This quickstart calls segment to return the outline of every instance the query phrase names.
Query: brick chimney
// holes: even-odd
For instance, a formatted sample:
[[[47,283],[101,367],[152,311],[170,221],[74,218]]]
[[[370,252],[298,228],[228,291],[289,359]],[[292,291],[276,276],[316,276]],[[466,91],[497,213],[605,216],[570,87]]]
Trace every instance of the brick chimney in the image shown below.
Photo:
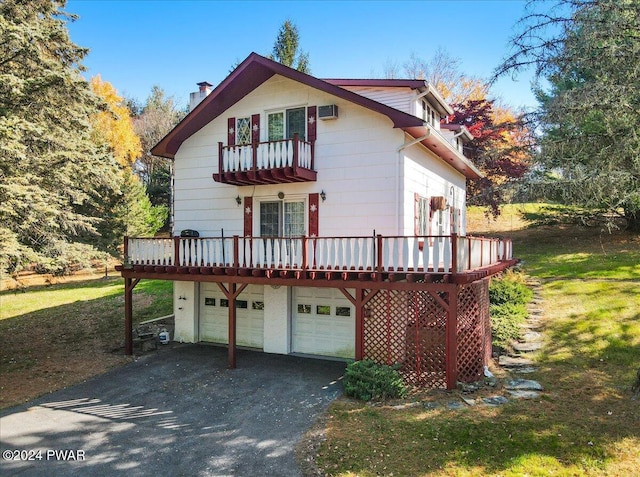
[[[212,85],[205,81],[197,83],[199,90],[195,92],[190,93],[190,99],[189,110],[191,111],[205,98],[211,93],[212,89],[211,90]]]

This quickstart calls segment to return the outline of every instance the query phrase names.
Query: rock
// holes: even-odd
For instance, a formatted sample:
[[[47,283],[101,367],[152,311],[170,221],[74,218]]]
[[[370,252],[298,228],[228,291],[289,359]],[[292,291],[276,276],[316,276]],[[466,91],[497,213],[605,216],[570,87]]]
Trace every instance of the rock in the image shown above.
[[[500,355],[498,361],[500,366],[507,367],[513,367],[511,368],[530,366],[536,363],[532,360],[527,358],[519,357],[515,357],[504,355]]]
[[[482,399],[482,400],[486,405],[493,406],[497,406],[505,404],[508,402],[508,399],[503,396],[499,396],[498,395],[494,396],[490,396]]]
[[[484,380],[484,384],[491,387],[496,387],[499,381],[497,377],[491,376],[493,377],[485,377]]]
[[[535,331],[528,331],[521,335],[519,339],[520,342],[538,342],[542,341],[543,337],[544,336],[540,333]]]
[[[542,324],[543,323],[538,320],[529,320],[525,322],[520,324],[520,328],[530,330],[538,330],[542,328]]]
[[[506,390],[529,390],[542,391],[543,389],[542,385],[538,382],[533,380],[517,379],[508,381],[505,385]]]
[[[476,400],[471,398],[468,398],[464,396],[461,396],[461,398],[465,404],[466,404],[469,406],[475,406],[476,404]]]
[[[535,315],[539,316],[544,314],[544,310],[540,308],[528,308],[527,311],[530,315]]]
[[[477,392],[481,386],[477,383],[471,383],[457,382],[457,388],[464,393],[468,393]]]
[[[507,391],[512,398],[517,399],[536,399],[540,397],[540,393],[538,391],[526,390],[509,390]]]
[[[529,342],[525,343],[513,342],[511,344],[514,350],[518,352],[531,352],[540,350],[544,345],[540,342]]]
[[[520,367],[515,367],[511,369],[511,372],[519,374],[526,374],[533,373],[539,370],[538,369],[538,368],[531,366],[522,366]]]
[[[461,409],[465,406],[464,405],[462,402],[458,401],[452,401],[447,403],[447,408],[453,410]]]
[[[431,401],[425,401],[427,402],[423,402],[422,405],[425,409],[436,409],[440,407],[441,406],[440,403]]]

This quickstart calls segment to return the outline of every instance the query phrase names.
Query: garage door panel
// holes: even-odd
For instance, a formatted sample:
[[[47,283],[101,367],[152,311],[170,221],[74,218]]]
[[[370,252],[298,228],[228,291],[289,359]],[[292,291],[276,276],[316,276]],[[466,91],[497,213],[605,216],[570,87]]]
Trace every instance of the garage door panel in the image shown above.
[[[262,348],[264,330],[263,291],[261,286],[248,286],[240,295],[236,301],[236,344],[242,346]],[[200,341],[227,344],[228,340],[228,301],[222,292],[216,284],[204,283],[201,286],[200,328]]]
[[[339,290],[327,288],[295,288],[294,293],[292,335],[292,351],[299,353],[348,358],[355,358],[355,309]]]

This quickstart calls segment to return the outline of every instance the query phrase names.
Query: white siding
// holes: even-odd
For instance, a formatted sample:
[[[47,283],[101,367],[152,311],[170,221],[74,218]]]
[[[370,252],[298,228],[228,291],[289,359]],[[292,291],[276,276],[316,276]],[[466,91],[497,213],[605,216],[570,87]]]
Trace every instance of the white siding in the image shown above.
[[[415,193],[427,198],[434,196],[444,196],[450,201],[452,186],[454,193],[455,208],[461,209],[460,234],[464,234],[466,229],[466,217],[465,213],[466,197],[466,184],[465,177],[454,169],[435,157],[433,153],[421,145],[414,145],[404,150],[403,178],[404,188],[403,194],[404,214],[404,234],[410,235],[414,234],[414,207]],[[448,226],[444,233],[449,234]],[[447,214],[446,223],[449,224]],[[434,229],[433,234],[438,233]]]
[[[187,228],[198,230],[201,236],[219,236],[223,228],[225,236],[243,233],[243,207],[236,204],[236,196],[253,196],[256,203],[262,198],[272,198],[282,191],[287,196],[305,196],[325,190],[327,200],[320,203],[319,213],[320,235],[370,235],[374,228],[377,233],[397,234],[400,209],[396,196],[400,173],[397,149],[403,142],[405,133],[394,128],[388,118],[330,95],[276,75],[184,142],[175,157],[175,233]],[[338,104],[341,116],[336,120],[317,122],[317,137],[315,149],[315,163],[318,174],[317,182],[237,187],[216,182],[211,178],[218,168],[218,141],[227,142],[227,118],[248,116],[260,112],[263,140],[266,135],[266,111],[291,107]]]

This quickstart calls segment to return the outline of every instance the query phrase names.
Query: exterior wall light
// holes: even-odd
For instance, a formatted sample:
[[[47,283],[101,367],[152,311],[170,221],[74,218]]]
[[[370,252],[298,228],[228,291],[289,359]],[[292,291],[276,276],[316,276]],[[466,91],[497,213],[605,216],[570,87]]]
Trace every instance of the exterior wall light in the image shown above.
[[[320,194],[320,196],[323,203],[326,199],[326,194],[324,190],[322,190]]]
[[[240,206],[242,201],[241,197],[238,195],[235,199],[236,202],[238,206]]]

